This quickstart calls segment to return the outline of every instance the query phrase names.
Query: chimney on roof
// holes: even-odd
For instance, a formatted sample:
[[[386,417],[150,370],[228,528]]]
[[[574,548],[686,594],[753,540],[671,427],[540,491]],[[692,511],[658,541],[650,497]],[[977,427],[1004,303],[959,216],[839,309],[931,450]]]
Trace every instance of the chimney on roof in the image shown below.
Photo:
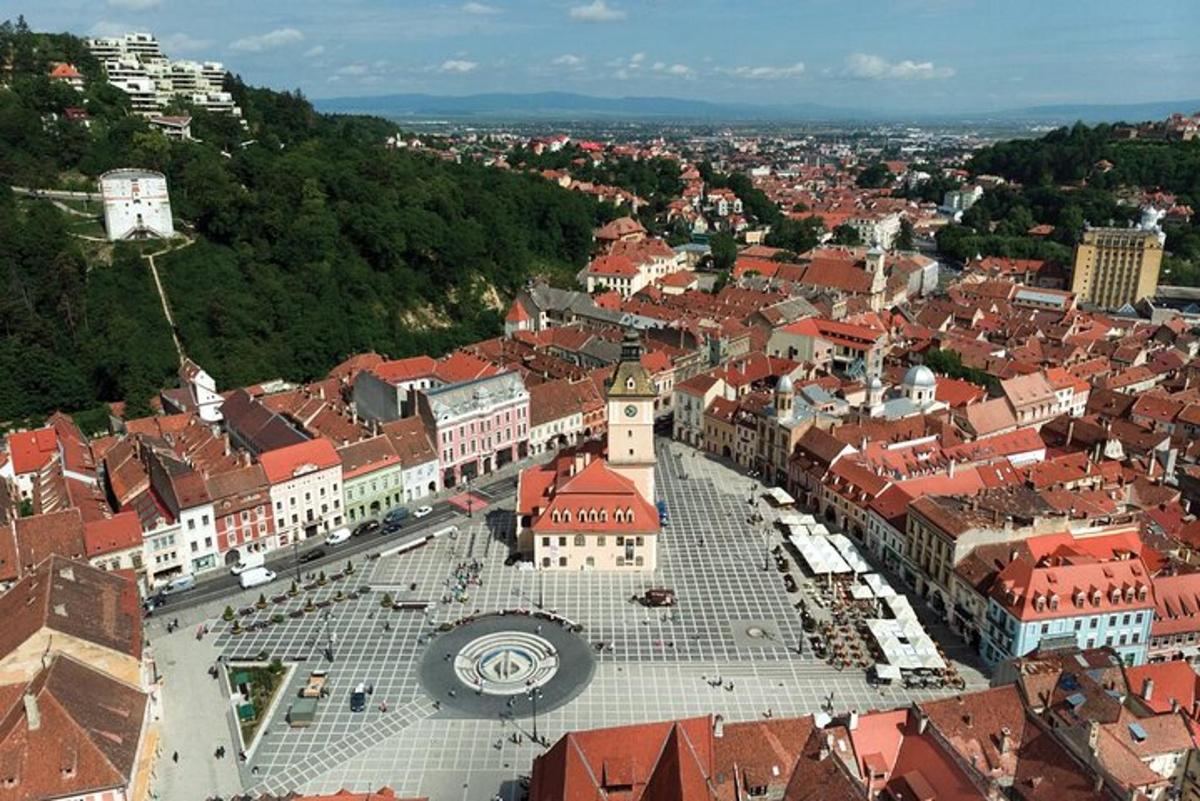
[[[1093,755],[1097,754],[1099,746],[1100,722],[1095,720],[1089,721],[1088,736],[1088,746],[1089,750]]]
[[[852,710],[849,714],[847,726],[849,731],[856,731],[859,723],[859,715],[856,710]]]
[[[1154,683],[1152,678],[1148,677],[1144,679],[1141,693],[1142,697],[1145,701],[1151,701],[1153,696]]]
[[[36,731],[40,729],[40,712],[36,695],[30,693],[26,693],[23,699],[28,731]]]
[[[723,715],[718,714],[713,717],[713,730],[714,738],[723,738]]]
[[[917,730],[919,735],[923,735],[927,730],[929,722],[929,718],[923,711],[918,708],[917,710]]]
[[[1171,697],[1171,711],[1173,715],[1179,712],[1180,706],[1179,702],[1177,698]]]
[[[1070,446],[1073,439],[1074,430],[1075,424],[1073,417],[1068,424],[1068,428],[1066,437],[1065,446]]]
[[[824,743],[820,749],[818,759],[822,761],[829,757],[833,750],[834,742],[834,734],[828,731],[826,734]]]
[[[956,460],[951,459],[949,463],[948,470],[948,475],[951,479],[955,477],[956,467]]]
[[[1008,754],[1012,749],[1012,733],[1010,728],[1005,726],[1000,729],[999,748],[1000,754]]]

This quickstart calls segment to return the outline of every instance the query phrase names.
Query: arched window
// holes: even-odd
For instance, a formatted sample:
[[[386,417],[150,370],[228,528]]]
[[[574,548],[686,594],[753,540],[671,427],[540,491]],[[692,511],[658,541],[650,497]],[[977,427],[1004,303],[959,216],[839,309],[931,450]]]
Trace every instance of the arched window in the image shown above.
[[[551,516],[552,522],[557,523],[561,522],[561,516],[559,510],[554,510]]]
[[[571,523],[571,512],[568,510],[563,510],[563,523]]]
[[[582,547],[586,545],[586,540],[585,535],[579,534],[574,536],[574,545],[577,547]]]

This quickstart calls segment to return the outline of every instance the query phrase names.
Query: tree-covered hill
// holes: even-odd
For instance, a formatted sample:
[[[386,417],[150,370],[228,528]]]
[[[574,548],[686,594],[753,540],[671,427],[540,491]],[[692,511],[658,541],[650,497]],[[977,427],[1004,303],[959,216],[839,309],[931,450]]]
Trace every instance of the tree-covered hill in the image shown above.
[[[74,36],[36,34],[13,24],[0,29],[0,61],[13,64],[0,91],[0,184],[92,188],[100,172],[132,165],[166,173],[178,229],[195,241],[158,261],[184,347],[225,386],[278,376],[299,380],[314,378],[355,350],[373,349],[397,355],[422,351],[435,353],[500,330],[499,304],[533,275],[571,276],[587,259],[597,211],[595,201],[538,178],[449,161],[436,154],[389,150],[382,144],[396,126],[375,118],[320,115],[301,95],[248,87],[232,76],[227,80],[247,123],[189,108],[195,142],[172,142],[127,111],[123,94],[106,84]],[[144,302],[153,285],[135,247],[118,247],[109,265],[103,251],[69,236],[70,220],[49,204],[15,199],[0,191],[0,275],[11,289],[0,297],[0,421],[127,398],[140,408],[156,387],[171,384],[174,365],[168,329],[157,304]],[[82,95],[45,78],[49,62],[69,59],[87,63],[88,87]],[[91,128],[66,121],[61,111],[69,105],[88,108]]]
[[[962,215],[962,225],[947,225],[938,234],[939,250],[961,260],[977,254],[1067,260],[1085,222],[1095,225],[1127,225],[1139,217],[1138,195],[1145,191],[1173,194],[1178,205],[1200,209],[1200,141],[1129,140],[1116,137],[1113,125],[1076,126],[1055,130],[1039,138],[1001,142],[977,151],[968,164],[973,175],[996,174],[1015,184],[987,191],[981,200]],[[1190,223],[1170,222],[1165,227],[1168,253],[1160,280],[1164,283],[1200,286],[1200,219],[1193,217]],[[1028,229],[1041,223],[1054,226],[1054,234],[1048,239],[1027,236]]]

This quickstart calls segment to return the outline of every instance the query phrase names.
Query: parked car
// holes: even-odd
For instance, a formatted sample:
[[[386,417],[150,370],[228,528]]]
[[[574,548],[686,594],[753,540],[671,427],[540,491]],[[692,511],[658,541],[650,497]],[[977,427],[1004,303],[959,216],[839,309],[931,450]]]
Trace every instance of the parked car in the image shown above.
[[[663,499],[656,502],[656,506],[658,513],[660,525],[666,525],[669,521],[669,517],[666,503]]]
[[[403,528],[403,523],[400,521],[393,521],[391,522],[385,522],[382,527],[381,534],[385,536],[393,534]]]
[[[398,524],[404,521],[409,515],[409,510],[405,507],[396,507],[388,512],[384,518],[384,523],[385,527],[389,524]]]
[[[299,562],[305,564],[315,561],[324,557],[327,553],[323,548],[317,547],[302,552],[299,557]]]
[[[414,517],[419,519],[431,514],[433,510],[431,506],[423,505],[415,510],[413,513]]]
[[[195,577],[191,575],[184,575],[171,580],[158,591],[160,595],[167,596],[187,591],[195,587],[196,583]]]
[[[647,589],[643,597],[643,603],[648,606],[658,607],[667,606],[674,606],[676,603],[676,597],[673,590],[664,588]]]
[[[161,593],[148,597],[143,601],[142,606],[145,616],[149,617],[157,610],[167,604],[169,600],[168,596],[163,595]]]
[[[342,527],[337,529],[329,534],[325,540],[325,545],[330,546],[337,546],[349,541],[352,535],[350,529]]]
[[[363,536],[378,532],[381,527],[381,523],[376,520],[368,520],[357,525],[352,531],[352,536]]]
[[[365,684],[359,683],[351,693],[350,698],[350,710],[356,713],[365,711],[367,699],[367,694]]]

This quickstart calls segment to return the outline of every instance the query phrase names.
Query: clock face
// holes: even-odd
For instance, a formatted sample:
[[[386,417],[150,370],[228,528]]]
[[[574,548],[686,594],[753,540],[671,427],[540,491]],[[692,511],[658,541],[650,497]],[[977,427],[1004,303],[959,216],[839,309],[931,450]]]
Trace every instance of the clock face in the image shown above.
[[[624,409],[624,413],[626,416],[631,418],[636,416],[638,411],[636,405],[626,405]]]

